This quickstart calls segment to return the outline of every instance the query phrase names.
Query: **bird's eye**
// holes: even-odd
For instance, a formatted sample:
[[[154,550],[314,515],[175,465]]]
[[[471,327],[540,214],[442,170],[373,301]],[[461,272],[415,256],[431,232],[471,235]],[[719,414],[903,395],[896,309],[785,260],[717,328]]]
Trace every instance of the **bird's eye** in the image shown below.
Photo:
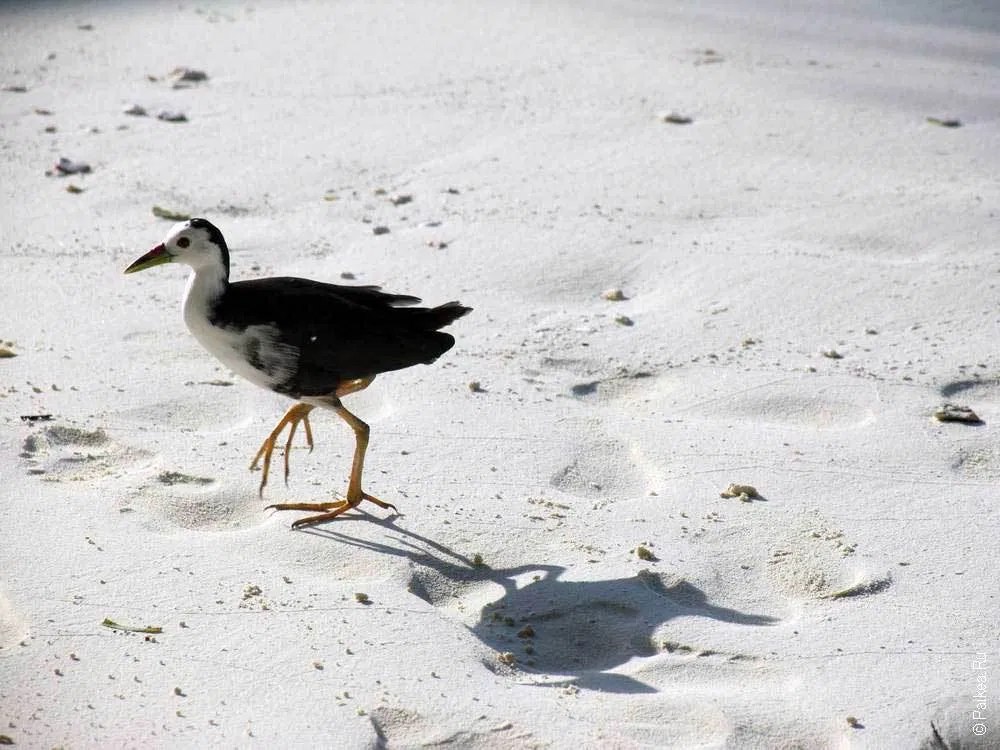
[[[177,240],[176,244],[181,248],[187,248],[190,244],[190,239],[186,237],[182,237]]]

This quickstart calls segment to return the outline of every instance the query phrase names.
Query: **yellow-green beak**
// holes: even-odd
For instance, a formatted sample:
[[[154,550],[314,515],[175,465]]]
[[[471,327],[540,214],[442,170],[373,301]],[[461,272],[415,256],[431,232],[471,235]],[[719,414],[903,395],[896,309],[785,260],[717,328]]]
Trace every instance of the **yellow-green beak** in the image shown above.
[[[172,261],[174,257],[168,253],[163,244],[159,244],[135,261],[125,269],[124,273],[131,273],[143,270]]]

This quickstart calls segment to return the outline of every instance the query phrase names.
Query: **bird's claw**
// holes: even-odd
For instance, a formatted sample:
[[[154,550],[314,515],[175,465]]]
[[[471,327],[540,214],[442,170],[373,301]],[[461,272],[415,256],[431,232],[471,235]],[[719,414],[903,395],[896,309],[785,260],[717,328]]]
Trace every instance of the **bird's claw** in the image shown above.
[[[291,528],[296,529],[331,520],[356,507],[365,499],[384,509],[390,509],[398,516],[399,510],[392,504],[381,500],[365,492],[361,492],[359,497],[354,500],[344,499],[330,502],[308,503],[280,503],[267,505],[264,510],[307,510],[320,512],[304,518],[298,519],[291,524]]]
[[[259,488],[259,496],[263,497],[263,492],[268,480],[271,461],[276,442],[285,428],[289,427],[289,433],[285,443],[284,458],[284,479],[287,486],[290,469],[290,454],[293,439],[299,423],[303,422],[308,446],[311,452],[314,445],[311,427],[309,420],[309,414],[314,406],[300,402],[292,405],[261,445],[254,457],[249,467],[251,471],[256,470],[259,461],[263,458],[262,476]]]

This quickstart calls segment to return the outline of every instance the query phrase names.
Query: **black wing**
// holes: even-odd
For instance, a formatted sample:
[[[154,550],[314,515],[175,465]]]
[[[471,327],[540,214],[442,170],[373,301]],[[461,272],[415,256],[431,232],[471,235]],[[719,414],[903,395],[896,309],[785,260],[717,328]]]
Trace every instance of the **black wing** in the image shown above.
[[[274,326],[279,345],[296,348],[299,352],[296,370],[279,389],[293,396],[328,395],[343,381],[431,362],[454,345],[454,337],[438,330],[471,310],[454,301],[434,308],[415,307],[421,301],[416,297],[386,293],[373,286],[342,286],[289,277],[233,282],[213,313],[213,322],[242,329],[251,326]]]

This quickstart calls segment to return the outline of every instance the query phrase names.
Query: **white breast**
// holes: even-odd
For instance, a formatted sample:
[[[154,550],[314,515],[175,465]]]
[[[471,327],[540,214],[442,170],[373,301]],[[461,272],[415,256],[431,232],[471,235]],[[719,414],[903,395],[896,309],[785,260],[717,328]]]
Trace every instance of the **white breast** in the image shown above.
[[[187,327],[200,344],[234,373],[259,386],[270,389],[295,374],[298,351],[295,347],[281,344],[278,330],[272,325],[251,326],[242,330],[213,325],[209,318],[212,302],[222,293],[223,281],[204,273],[194,272],[189,279],[183,303],[183,317]]]

